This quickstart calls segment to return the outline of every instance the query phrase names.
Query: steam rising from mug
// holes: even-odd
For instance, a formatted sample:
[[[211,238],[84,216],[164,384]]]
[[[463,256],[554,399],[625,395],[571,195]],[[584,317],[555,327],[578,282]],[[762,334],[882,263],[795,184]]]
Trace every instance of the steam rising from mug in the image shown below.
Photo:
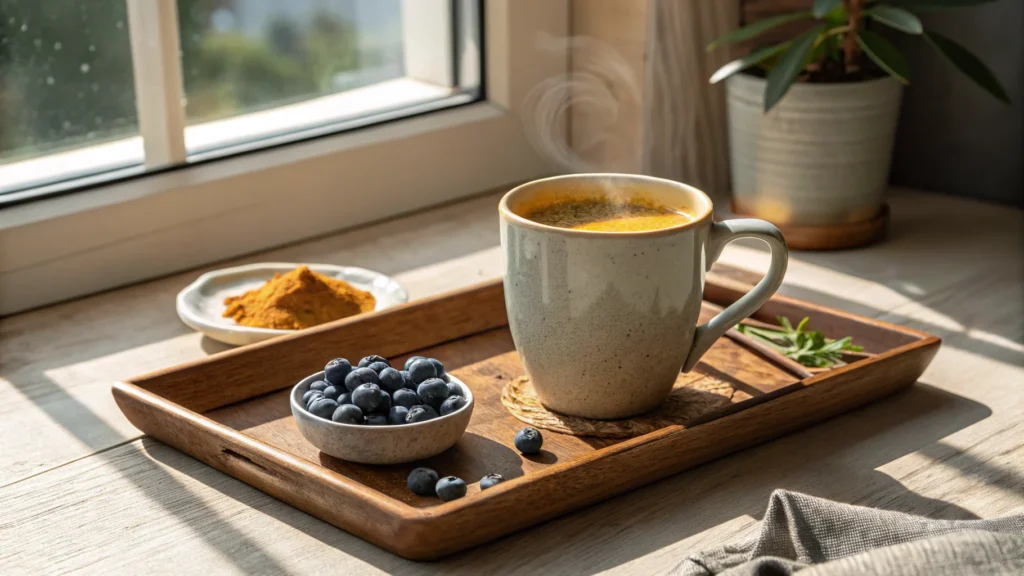
[[[639,109],[642,97],[639,82],[630,66],[614,48],[598,40],[588,37],[559,38],[544,34],[539,41],[539,50],[570,54],[573,65],[571,73],[548,78],[533,88],[526,97],[524,104],[523,125],[528,139],[539,154],[567,172],[599,172],[616,171],[617,166],[611,165],[606,161],[599,164],[586,159],[578,152],[587,150],[615,137],[610,130],[624,109],[631,107]],[[584,107],[589,112],[587,136],[585,140],[576,139],[574,147],[567,139],[569,116],[574,106]],[[636,171],[632,162],[627,166],[622,166],[618,171]]]

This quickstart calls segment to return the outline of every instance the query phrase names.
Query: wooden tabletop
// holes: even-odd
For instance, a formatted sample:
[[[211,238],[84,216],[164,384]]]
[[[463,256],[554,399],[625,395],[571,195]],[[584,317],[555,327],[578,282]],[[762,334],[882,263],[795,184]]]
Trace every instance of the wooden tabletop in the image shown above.
[[[891,196],[892,228],[889,240],[870,248],[832,253],[793,253],[782,293],[930,332],[944,338],[942,349],[923,378],[911,390],[804,431],[734,455],[604,503],[436,563],[419,564],[403,560],[305,514],[153,440],[141,437],[116,408],[109,391],[111,382],[225,349],[181,325],[174,311],[174,295],[202,271],[197,270],[0,320],[0,563],[5,574],[79,571],[90,573],[419,573],[423,572],[508,573],[668,572],[689,553],[751,534],[773,488],[785,488],[846,502],[943,518],[989,518],[1024,512],[1024,212],[950,197],[899,190]],[[416,299],[501,275],[495,194],[451,206],[275,250],[228,264],[262,261],[321,262],[362,266],[394,275]],[[753,272],[766,269],[769,255],[757,244],[733,244],[721,261]]]

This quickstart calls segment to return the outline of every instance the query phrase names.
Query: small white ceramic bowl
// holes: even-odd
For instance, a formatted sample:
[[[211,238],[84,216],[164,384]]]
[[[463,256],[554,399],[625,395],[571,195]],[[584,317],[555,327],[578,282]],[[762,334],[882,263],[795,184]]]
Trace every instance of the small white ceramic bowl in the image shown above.
[[[185,324],[211,338],[231,345],[246,345],[294,332],[290,330],[259,328],[240,325],[230,318],[222,317],[225,310],[224,299],[229,296],[236,296],[261,286],[276,273],[286,273],[301,265],[296,263],[259,263],[211,271],[201,276],[177,295],[176,306],[179,317]],[[404,288],[391,278],[378,272],[361,268],[321,264],[306,264],[312,271],[346,281],[358,288],[372,293],[376,300],[375,312],[407,302],[408,296]]]
[[[381,465],[405,463],[424,459],[440,453],[454,445],[462,435],[468,426],[474,406],[473,392],[460,380],[449,374],[450,381],[459,385],[468,404],[453,413],[423,422],[399,425],[374,426],[337,423],[314,415],[306,410],[302,402],[302,397],[312,383],[323,378],[324,372],[319,372],[302,380],[294,387],[290,396],[291,409],[300,433],[312,444],[323,452],[343,460],[360,463]]]

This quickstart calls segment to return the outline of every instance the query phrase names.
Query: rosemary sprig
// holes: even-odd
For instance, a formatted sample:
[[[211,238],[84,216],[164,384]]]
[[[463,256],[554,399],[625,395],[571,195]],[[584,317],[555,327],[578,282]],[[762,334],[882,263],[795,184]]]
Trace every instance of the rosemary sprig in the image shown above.
[[[809,318],[805,318],[794,328],[788,318],[780,316],[776,318],[780,325],[780,329],[768,329],[741,324],[737,326],[737,330],[746,335],[755,338],[781,353],[805,366],[817,368],[828,368],[842,363],[842,351],[861,352],[864,348],[852,344],[851,336],[836,340],[826,338],[823,333],[806,329]]]

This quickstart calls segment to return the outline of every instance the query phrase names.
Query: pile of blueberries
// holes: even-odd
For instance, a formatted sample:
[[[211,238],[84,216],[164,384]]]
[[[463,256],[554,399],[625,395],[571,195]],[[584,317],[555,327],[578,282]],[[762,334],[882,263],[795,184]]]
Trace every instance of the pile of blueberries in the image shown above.
[[[372,355],[361,359],[355,368],[344,358],[332,359],[325,367],[323,380],[313,382],[301,398],[308,412],[322,418],[345,424],[394,425],[422,422],[455,412],[466,405],[467,401],[459,385],[450,381],[441,362],[435,359],[415,356],[408,359],[401,370],[394,369],[384,357]]]
[[[467,486],[465,481],[455,476],[448,476],[440,478],[435,470],[423,466],[412,470],[407,479],[407,488],[414,493],[421,496],[436,496],[445,502],[461,498],[467,494]],[[524,454],[537,454],[541,449],[543,438],[538,430],[532,427],[525,427],[518,431],[514,438],[514,444],[519,451]],[[486,490],[504,481],[502,474],[492,473],[484,476],[480,481],[480,490]]]

